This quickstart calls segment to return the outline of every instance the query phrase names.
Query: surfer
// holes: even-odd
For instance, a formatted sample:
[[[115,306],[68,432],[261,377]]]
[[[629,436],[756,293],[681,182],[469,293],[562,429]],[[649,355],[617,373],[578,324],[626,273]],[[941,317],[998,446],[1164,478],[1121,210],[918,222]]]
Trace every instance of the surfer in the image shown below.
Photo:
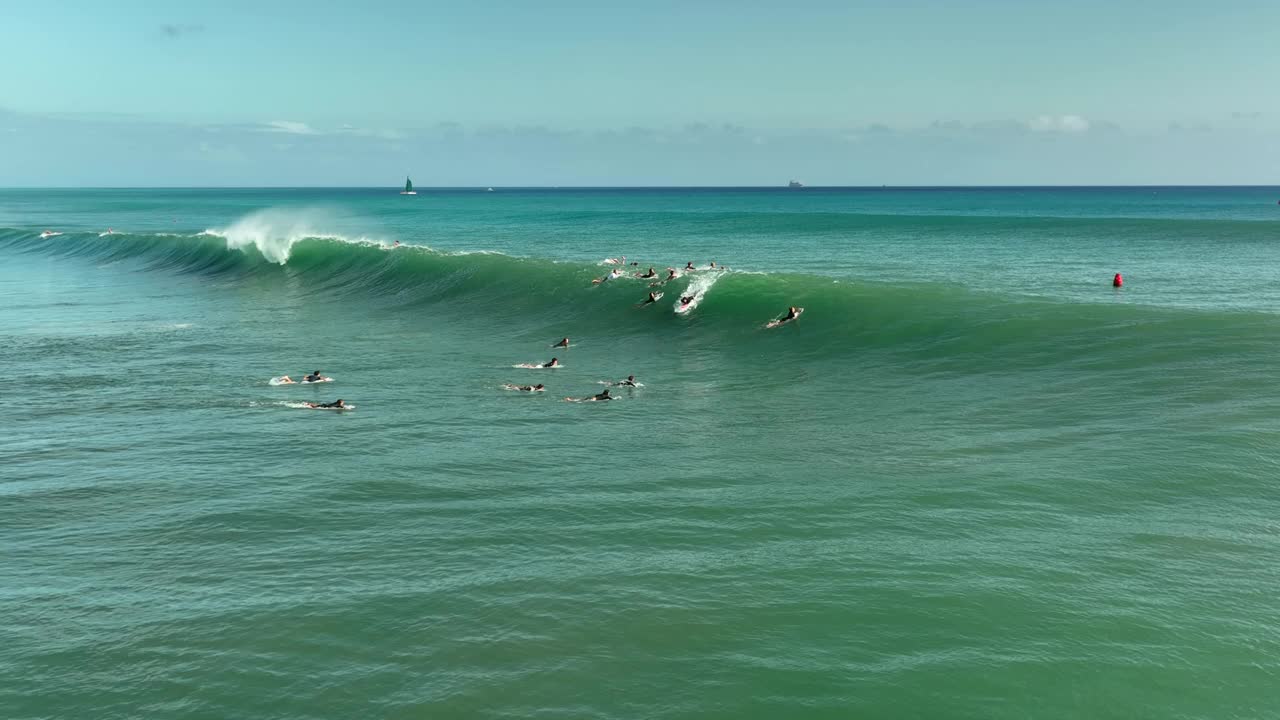
[[[508,383],[503,386],[505,389],[525,392],[540,392],[546,390],[543,384],[521,386]]]
[[[596,285],[601,284],[610,280],[616,279],[622,276],[622,271],[618,269],[615,269],[605,276],[601,278],[593,279],[592,284]]]
[[[686,271],[695,271],[696,269],[693,265],[692,261],[688,261],[684,269]]]
[[[393,243],[393,247],[399,247],[401,243],[399,243],[401,242],[397,240]]]
[[[319,370],[315,370],[313,373],[304,377],[304,382],[319,382],[328,378],[322,376]]]
[[[798,318],[800,314],[804,312],[804,308],[793,306],[791,306],[784,317],[773,320],[766,324],[765,328],[774,328]]]
[[[677,279],[678,275],[676,270],[672,268],[668,268],[669,273],[667,277],[660,281],[656,282],[650,284],[651,287],[657,286],[665,283],[669,281]]]
[[[588,397],[576,399],[574,398],[565,398],[566,401],[575,402],[583,402],[606,401],[614,399],[611,395],[609,389],[605,388],[601,393]]]
[[[329,403],[307,403],[308,407],[315,409],[347,409],[343,399],[337,399],[336,401]]]
[[[646,299],[639,304],[639,306],[643,306],[649,304],[657,302],[661,295],[652,291],[650,291]]]
[[[709,268],[713,270],[717,269],[716,263],[714,261],[710,261],[710,263]]]
[[[637,274],[636,277],[643,279],[647,279],[656,277],[656,273],[653,267],[649,267],[646,273],[641,274]]]
[[[570,345],[570,341],[568,337],[564,337],[561,341],[559,341],[550,347],[557,348],[568,348]]]
[[[559,364],[558,358],[554,357],[549,361],[540,366],[543,368],[557,367]]]
[[[639,387],[635,380],[635,375],[628,375],[626,379],[618,381],[612,384],[616,386],[627,387]]]
[[[680,302],[682,306],[686,306],[690,304],[695,298],[695,296],[685,296],[680,298]]]

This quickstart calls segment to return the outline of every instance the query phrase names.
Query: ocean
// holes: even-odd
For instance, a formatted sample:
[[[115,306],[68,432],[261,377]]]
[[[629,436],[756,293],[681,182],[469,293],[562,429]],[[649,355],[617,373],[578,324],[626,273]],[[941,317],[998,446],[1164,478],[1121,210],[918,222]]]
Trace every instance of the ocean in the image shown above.
[[[376,189],[0,190],[0,366],[8,399],[0,439],[0,718],[43,718],[1262,718],[1280,715],[1280,390],[1275,385],[1280,322],[1280,188],[1165,188],[419,190],[417,197]],[[632,273],[714,263],[726,270],[696,270],[657,288],[661,301],[637,308],[652,288]],[[612,387],[615,402],[570,403],[633,373],[642,388]],[[318,369],[333,383],[271,385]],[[629,276],[593,286],[621,255]],[[806,309],[794,323],[764,329],[791,305]],[[329,413],[306,405],[341,398],[355,410]],[[540,394],[504,390],[504,383],[546,385]],[[558,357],[557,369],[515,368]]]

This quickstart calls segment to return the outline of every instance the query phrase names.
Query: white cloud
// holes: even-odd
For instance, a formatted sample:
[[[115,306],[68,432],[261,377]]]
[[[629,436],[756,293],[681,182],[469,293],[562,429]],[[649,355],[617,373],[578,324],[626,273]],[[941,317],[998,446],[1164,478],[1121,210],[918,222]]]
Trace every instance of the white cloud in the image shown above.
[[[276,132],[300,135],[315,135],[319,133],[304,122],[278,120],[266,123],[263,129],[268,132]]]
[[[404,139],[405,135],[399,131],[391,129],[383,129],[361,128],[348,124],[343,124],[337,129],[336,133],[350,135],[388,140],[397,140]]]
[[[1028,125],[1031,130],[1045,132],[1055,132],[1076,133],[1088,131],[1090,127],[1089,120],[1077,115],[1064,115],[1060,116],[1042,115],[1030,121]]]

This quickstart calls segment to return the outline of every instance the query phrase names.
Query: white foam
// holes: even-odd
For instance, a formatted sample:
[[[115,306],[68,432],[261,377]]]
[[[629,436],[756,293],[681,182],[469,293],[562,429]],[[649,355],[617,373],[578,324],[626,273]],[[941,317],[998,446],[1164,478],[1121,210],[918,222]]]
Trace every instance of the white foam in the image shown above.
[[[385,247],[387,243],[377,241],[363,236],[354,238],[320,229],[320,224],[329,224],[334,221],[328,212],[320,209],[268,209],[255,212],[241,218],[225,229],[207,229],[198,235],[220,237],[226,240],[228,249],[243,249],[253,245],[269,261],[282,265],[287,262],[292,248],[297,242],[306,239],[325,239],[355,244]]]
[[[719,273],[692,276],[689,286],[680,296],[684,297],[693,296],[691,302],[686,306],[682,306],[680,297],[672,307],[678,312],[685,313],[690,312],[698,306],[714,284],[723,276]]]

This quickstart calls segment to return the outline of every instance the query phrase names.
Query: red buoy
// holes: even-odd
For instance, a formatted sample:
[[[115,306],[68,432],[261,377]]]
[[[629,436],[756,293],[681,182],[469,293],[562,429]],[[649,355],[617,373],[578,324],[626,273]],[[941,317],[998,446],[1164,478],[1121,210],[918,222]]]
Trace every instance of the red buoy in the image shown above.
[[[1123,276],[1119,273],[1115,273],[1113,280],[1113,287],[1123,287]]]

